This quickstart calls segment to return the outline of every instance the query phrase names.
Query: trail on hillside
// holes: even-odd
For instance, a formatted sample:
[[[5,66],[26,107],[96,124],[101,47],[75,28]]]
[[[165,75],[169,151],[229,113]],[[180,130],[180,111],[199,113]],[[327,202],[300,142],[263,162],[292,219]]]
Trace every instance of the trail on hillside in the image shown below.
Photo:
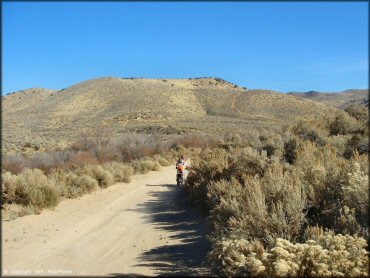
[[[231,111],[236,112],[240,112],[238,113],[242,112],[237,108],[236,107],[236,98],[242,94],[240,93],[236,94],[234,94],[231,105],[231,108],[230,106]]]
[[[165,167],[160,171],[134,177],[130,184],[120,183],[77,199],[64,200],[53,210],[45,210],[39,215],[30,215],[18,218],[12,221],[3,221],[2,254],[3,262],[2,275],[110,275],[114,276],[125,275],[166,275],[209,275],[210,271],[205,265],[206,255],[211,245],[206,238],[207,226],[205,216],[186,201],[183,190],[175,186],[175,167]]]

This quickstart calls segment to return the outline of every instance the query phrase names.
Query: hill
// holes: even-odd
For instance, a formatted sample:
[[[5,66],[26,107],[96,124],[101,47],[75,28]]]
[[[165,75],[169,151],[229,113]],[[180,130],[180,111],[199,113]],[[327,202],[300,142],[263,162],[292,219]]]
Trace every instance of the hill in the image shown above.
[[[358,104],[368,106],[369,92],[368,90],[360,89],[354,89],[348,90],[342,92],[328,93],[312,91],[304,92],[292,92],[288,93],[288,94],[303,98],[312,100],[325,103],[339,108],[344,109],[352,104]]]
[[[37,148],[41,146],[63,146],[78,138],[83,128],[94,128],[101,125],[109,127],[117,134],[125,132],[148,133],[158,133],[169,137],[189,132],[204,132],[223,133],[233,129],[256,127],[263,128],[277,127],[304,119],[317,118],[333,115],[336,108],[309,99],[297,98],[296,96],[267,90],[248,90],[219,78],[159,79],[129,78],[112,78],[108,77],[89,80],[61,90],[51,90],[39,88],[24,90],[3,97],[3,149],[7,151],[30,147]]]

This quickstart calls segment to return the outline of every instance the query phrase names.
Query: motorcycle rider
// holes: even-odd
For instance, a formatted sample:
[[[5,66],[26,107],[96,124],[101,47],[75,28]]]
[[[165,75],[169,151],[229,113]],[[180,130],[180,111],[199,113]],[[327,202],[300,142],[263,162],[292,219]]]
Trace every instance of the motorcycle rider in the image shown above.
[[[176,163],[177,177],[177,181],[178,181],[179,178],[181,178],[183,179],[184,174],[184,170],[189,167],[187,166],[189,165],[185,162],[185,158],[182,154],[179,159]],[[179,184],[179,182],[177,182],[177,184],[178,186]]]

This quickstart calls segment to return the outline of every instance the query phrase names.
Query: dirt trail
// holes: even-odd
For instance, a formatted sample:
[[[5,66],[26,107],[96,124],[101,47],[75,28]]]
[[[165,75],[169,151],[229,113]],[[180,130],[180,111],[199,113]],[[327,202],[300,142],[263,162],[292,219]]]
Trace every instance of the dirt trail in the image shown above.
[[[236,94],[234,94],[231,105],[231,108],[230,106],[231,111],[236,112],[240,112],[238,113],[242,112],[237,108],[236,107],[236,98],[242,94],[240,93]]]
[[[120,183],[77,199],[64,200],[53,210],[45,210],[39,215],[30,215],[18,218],[12,221],[3,221],[2,248],[2,275],[8,275],[111,275],[166,275],[210,275],[209,271],[204,265],[210,245],[206,238],[207,225],[204,216],[196,209],[185,201],[183,190],[175,186],[175,168],[171,166],[158,171],[134,177],[130,184]]]

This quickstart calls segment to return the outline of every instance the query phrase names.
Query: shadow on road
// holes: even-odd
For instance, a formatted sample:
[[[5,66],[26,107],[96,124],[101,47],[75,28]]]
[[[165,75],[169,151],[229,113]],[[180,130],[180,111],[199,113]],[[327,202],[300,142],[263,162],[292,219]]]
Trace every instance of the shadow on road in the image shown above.
[[[169,184],[164,184],[160,186],[168,187],[169,191],[163,191],[153,192],[150,200],[140,205],[136,209],[143,213],[143,217],[148,221],[154,225],[156,229],[165,231],[170,234],[169,238],[182,240],[180,244],[171,244],[167,238],[163,238],[163,245],[144,252],[138,258],[141,263],[137,266],[148,266],[152,268],[157,272],[159,276],[199,276],[204,274],[208,276],[211,274],[206,265],[206,257],[207,253],[210,249],[210,243],[206,237],[208,228],[205,216],[185,199],[183,189]],[[146,185],[150,187],[155,185]]]

